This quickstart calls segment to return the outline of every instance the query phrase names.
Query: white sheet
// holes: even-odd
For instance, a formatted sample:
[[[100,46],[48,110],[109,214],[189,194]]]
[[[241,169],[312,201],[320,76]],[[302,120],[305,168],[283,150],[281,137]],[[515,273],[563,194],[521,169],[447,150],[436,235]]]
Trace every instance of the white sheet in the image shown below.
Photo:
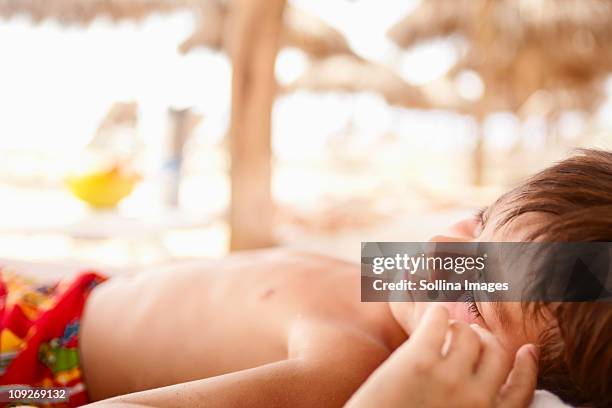
[[[536,390],[532,403],[530,408],[561,408],[572,407],[566,404],[559,398],[555,395],[547,391],[543,390]]]

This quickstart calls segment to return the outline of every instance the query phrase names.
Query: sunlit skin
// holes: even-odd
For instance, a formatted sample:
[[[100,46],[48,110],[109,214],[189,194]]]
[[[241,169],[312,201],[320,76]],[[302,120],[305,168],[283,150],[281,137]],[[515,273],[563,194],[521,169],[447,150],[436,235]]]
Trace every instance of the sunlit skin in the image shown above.
[[[85,376],[92,399],[100,399],[130,393],[136,393],[114,399],[111,403],[136,403],[148,406],[226,406],[230,405],[271,406],[271,401],[282,402],[281,406],[341,406],[372,372],[400,345],[407,339],[428,304],[420,303],[360,303],[360,274],[358,265],[306,254],[277,250],[246,253],[221,260],[162,269],[113,279],[95,289],[86,307],[80,340]],[[510,358],[520,345],[536,340],[537,329],[521,323],[519,305],[504,305],[511,322],[508,327],[502,327],[490,304],[477,304],[479,317],[466,303],[445,303],[450,319],[478,323],[499,337]],[[495,229],[496,209],[490,209],[485,224],[476,219],[456,223],[447,236],[436,236],[433,240],[519,241],[527,236],[539,217],[524,216],[500,229]]]

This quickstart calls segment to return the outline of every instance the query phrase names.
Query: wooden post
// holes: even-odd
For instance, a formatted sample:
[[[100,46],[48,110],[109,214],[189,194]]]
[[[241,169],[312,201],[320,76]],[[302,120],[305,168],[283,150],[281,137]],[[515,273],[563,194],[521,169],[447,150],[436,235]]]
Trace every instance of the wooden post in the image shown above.
[[[270,246],[274,243],[272,233],[273,211],[273,203],[271,195],[271,114],[276,91],[274,66],[279,46],[285,0],[232,0],[228,36],[233,70],[231,118],[229,132],[231,159],[231,199],[229,217],[231,231],[230,250],[236,250],[258,248]]]
[[[483,120],[479,118],[477,121],[475,130],[476,134],[476,143],[472,158],[472,181],[475,186],[483,186],[485,167],[484,136],[484,127]]]
[[[484,93],[481,98],[476,104],[475,108],[476,130],[476,143],[472,158],[473,184],[476,186],[482,186],[484,181],[487,168],[485,148],[484,122],[493,105],[495,98],[493,88],[495,81],[495,76],[490,67],[492,61],[485,61],[482,66],[480,72],[481,78],[485,86]],[[471,36],[476,43],[475,49],[489,50],[488,54],[494,55],[491,51],[497,47],[496,41],[498,28],[495,24],[496,20],[494,16],[496,3],[492,0],[486,0],[480,4],[480,8],[479,12],[480,16],[479,20],[482,24],[473,25],[473,32]]]

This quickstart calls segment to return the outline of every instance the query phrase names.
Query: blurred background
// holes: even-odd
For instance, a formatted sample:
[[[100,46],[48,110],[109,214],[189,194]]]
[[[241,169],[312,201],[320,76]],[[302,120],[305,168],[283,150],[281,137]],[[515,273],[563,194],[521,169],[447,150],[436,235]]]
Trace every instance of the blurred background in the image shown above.
[[[561,158],[577,147],[612,148],[612,2],[604,0],[265,0],[0,0],[0,258],[31,261],[74,262],[95,266],[138,267],[177,260],[221,256],[233,250],[282,245],[358,260],[361,241],[422,241],[445,226],[487,204],[523,178]]]

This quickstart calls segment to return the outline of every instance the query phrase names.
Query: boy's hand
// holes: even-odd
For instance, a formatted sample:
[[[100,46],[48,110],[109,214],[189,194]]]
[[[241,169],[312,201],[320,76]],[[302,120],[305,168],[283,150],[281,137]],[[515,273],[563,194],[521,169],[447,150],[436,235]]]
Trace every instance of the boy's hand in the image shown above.
[[[537,369],[534,345],[525,345],[517,352],[513,368],[507,354],[498,341],[491,333],[475,325],[471,327],[464,322],[449,322],[447,309],[435,306],[427,310],[411,338],[398,348],[386,362],[379,367],[349,401],[348,406],[357,407],[377,406],[386,407],[494,407],[510,408],[525,407],[530,403],[536,385]],[[447,333],[451,333],[451,344],[446,348]]]

